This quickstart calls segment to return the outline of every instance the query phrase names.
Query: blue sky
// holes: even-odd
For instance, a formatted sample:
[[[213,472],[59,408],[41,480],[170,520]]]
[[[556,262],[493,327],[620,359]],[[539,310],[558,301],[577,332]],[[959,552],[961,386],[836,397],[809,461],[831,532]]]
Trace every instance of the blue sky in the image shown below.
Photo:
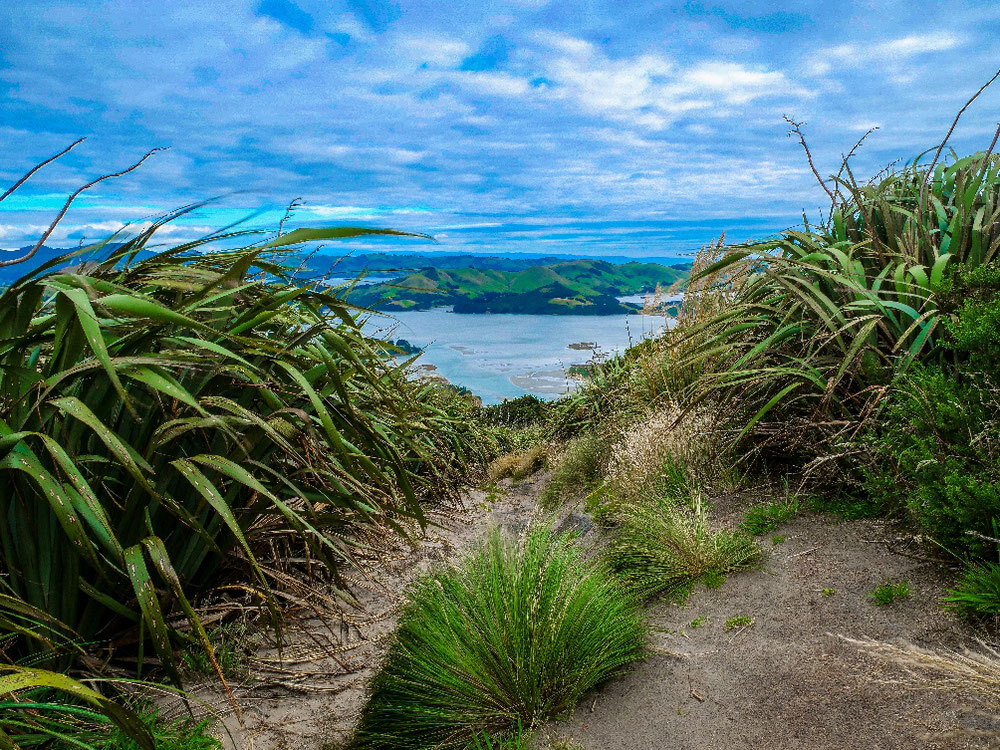
[[[780,116],[785,112],[807,122],[807,135],[822,173],[834,172],[840,157],[868,127],[880,126],[854,161],[856,174],[872,174],[894,159],[907,159],[939,142],[958,107],[1000,66],[1000,4],[989,2],[548,2],[544,0],[391,3],[378,0],[265,0],[58,2],[0,0],[0,183],[10,184],[31,166],[84,134],[89,140],[0,206],[0,247],[17,247],[35,239],[70,191],[93,176],[123,167],[152,147],[169,146],[129,177],[100,185],[73,208],[51,244],[76,244],[197,199],[225,197],[170,230],[169,239],[196,235],[261,207],[271,210],[256,220],[273,226],[292,197],[306,201],[294,217],[298,225],[360,223],[432,233],[437,245],[408,244],[408,249],[657,256],[682,253],[728,229],[731,240],[761,235],[796,222],[804,209],[814,218],[826,202]],[[1000,117],[999,83],[970,108],[952,140],[959,152],[985,148]]]

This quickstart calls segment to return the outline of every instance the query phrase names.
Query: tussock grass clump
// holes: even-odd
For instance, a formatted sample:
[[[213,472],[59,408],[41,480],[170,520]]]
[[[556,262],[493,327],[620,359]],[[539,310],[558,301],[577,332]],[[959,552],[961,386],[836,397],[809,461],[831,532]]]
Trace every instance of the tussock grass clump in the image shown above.
[[[714,577],[751,567],[762,554],[756,543],[743,532],[726,530],[713,531],[709,526],[707,517],[697,500],[694,512],[678,507],[668,500],[621,506],[619,514],[619,524],[613,533],[608,546],[607,556],[612,566],[638,595],[646,597],[661,593],[683,595],[695,581],[708,575]]]
[[[543,508],[555,508],[568,500],[581,494],[592,485],[599,477],[602,462],[606,449],[606,444],[600,435],[595,433],[584,433],[571,440],[557,460],[548,483],[540,495],[540,502]]]
[[[547,527],[537,527],[516,542],[495,531],[461,562],[426,576],[412,589],[383,669],[374,680],[372,694],[355,739],[356,748],[464,748],[481,736],[502,737],[572,708],[583,693],[642,654],[646,628],[634,602],[600,563],[583,560],[580,549],[569,537],[556,535]]]
[[[624,500],[636,500],[678,492],[679,486],[688,484],[695,474],[703,480],[717,473],[711,468],[716,421],[708,409],[699,409],[686,413],[678,405],[672,405],[623,431],[621,438],[611,449],[608,464],[607,479]]]

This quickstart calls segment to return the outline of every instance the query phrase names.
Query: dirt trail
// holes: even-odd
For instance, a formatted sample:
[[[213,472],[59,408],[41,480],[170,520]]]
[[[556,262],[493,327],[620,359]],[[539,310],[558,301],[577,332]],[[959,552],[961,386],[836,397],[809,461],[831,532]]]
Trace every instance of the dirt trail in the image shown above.
[[[768,556],[762,569],[733,575],[717,590],[698,589],[683,606],[660,603],[651,607],[655,652],[630,673],[608,683],[580,705],[571,720],[551,724],[550,731],[589,750],[640,750],[669,747],[673,750],[845,750],[874,748],[907,750],[1000,747],[1000,717],[983,717],[958,695],[904,687],[899,668],[873,658],[839,636],[936,647],[967,643],[970,635],[955,617],[941,610],[937,603],[947,581],[939,566],[891,552],[884,541],[896,532],[877,521],[839,522],[831,515],[801,514],[775,532],[787,539],[775,546],[764,536]],[[873,606],[866,594],[887,579],[910,581],[910,597],[887,606]],[[739,614],[754,618],[753,626],[725,630],[726,620]],[[974,739],[966,729],[993,734]]]
[[[388,644],[407,585],[420,573],[437,564],[455,559],[493,524],[519,533],[537,513],[537,497],[543,479],[539,477],[512,487],[499,498],[488,498],[484,492],[473,489],[464,499],[463,508],[429,514],[430,525],[425,536],[415,548],[402,544],[393,562],[375,570],[370,580],[353,578],[353,591],[362,607],[347,613],[350,625],[336,623],[336,614],[325,620],[314,619],[296,624],[292,637],[297,644],[283,653],[280,666],[288,673],[262,685],[261,675],[253,672],[243,684],[233,685],[235,696],[244,710],[241,723],[212,684],[193,688],[196,697],[221,715],[227,735],[223,739],[227,750],[311,750],[340,745],[349,735],[364,704],[366,687]],[[277,655],[268,649],[258,654],[258,663],[277,664]],[[172,704],[173,713],[181,714],[180,708]],[[273,676],[279,670],[267,670]]]
[[[1000,739],[972,738],[966,728],[1000,738],[1000,719],[981,716],[957,694],[909,689],[895,680],[901,671],[876,659],[839,636],[933,647],[967,644],[971,635],[956,618],[936,606],[947,580],[938,566],[892,552],[884,542],[895,532],[878,521],[839,522],[832,515],[800,514],[776,531],[786,540],[774,546],[765,536],[766,558],[762,569],[734,575],[716,590],[698,589],[683,606],[654,601],[648,608],[653,629],[652,654],[630,672],[605,684],[582,702],[573,716],[548,724],[543,739],[568,739],[586,750],[743,750],[951,749],[1000,747]],[[305,688],[294,690],[285,685],[243,686],[236,691],[246,711],[242,728],[231,715],[225,720],[239,750],[310,750],[338,746],[348,735],[363,704],[366,686],[392,632],[403,592],[415,573],[456,556],[495,523],[517,533],[539,514],[536,499],[546,477],[541,476],[514,486],[492,506],[482,492],[470,492],[463,513],[439,521],[417,548],[404,553],[359,593],[367,614],[358,613],[357,624],[331,635],[322,625],[324,650],[341,649],[336,656],[300,661],[297,668],[311,675]],[[866,597],[875,586],[888,580],[910,580],[911,597],[884,607],[875,607]],[[598,533],[581,513],[569,510],[556,521],[558,527],[575,527],[588,542],[598,542]],[[730,499],[716,502],[712,516],[715,523],[737,524],[746,508]],[[754,618],[753,626],[726,630],[723,623],[737,614]]]

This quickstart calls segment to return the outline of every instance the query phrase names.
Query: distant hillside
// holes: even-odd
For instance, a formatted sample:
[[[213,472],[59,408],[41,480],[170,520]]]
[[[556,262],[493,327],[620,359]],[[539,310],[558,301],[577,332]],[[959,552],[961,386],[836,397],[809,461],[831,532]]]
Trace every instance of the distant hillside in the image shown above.
[[[565,257],[553,256],[535,258],[518,256],[508,257],[466,254],[438,253],[392,253],[380,252],[345,256],[327,255],[316,255],[309,259],[309,269],[320,274],[332,273],[338,276],[348,276],[365,272],[381,276],[392,274],[399,275],[427,268],[435,268],[444,270],[469,269],[516,271],[534,267],[549,265],[569,260]]]
[[[619,302],[617,297],[652,291],[657,285],[668,286],[686,277],[690,271],[690,264],[667,266],[651,263],[630,262],[618,265],[601,260],[580,259],[560,262],[513,271],[488,268],[458,268],[454,269],[428,268],[402,275],[390,281],[356,288],[348,295],[350,301],[361,306],[388,311],[415,310],[450,305],[459,313],[613,314],[636,308]]]

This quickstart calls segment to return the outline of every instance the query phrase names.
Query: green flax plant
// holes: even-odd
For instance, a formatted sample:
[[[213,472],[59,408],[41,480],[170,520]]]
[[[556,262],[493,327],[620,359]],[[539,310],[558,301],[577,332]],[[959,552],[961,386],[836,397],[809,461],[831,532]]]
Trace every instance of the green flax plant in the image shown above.
[[[140,665],[150,643],[167,676],[178,682],[174,647],[181,641],[200,641],[214,665],[210,641],[196,614],[193,595],[220,582],[225,568],[243,590],[253,589],[277,617],[277,606],[257,553],[262,542],[280,534],[335,573],[337,565],[351,559],[352,534],[422,521],[421,500],[448,492],[448,458],[461,449],[453,424],[432,387],[411,382],[379,344],[363,335],[357,313],[332,291],[296,281],[290,269],[293,254],[304,242],[399,232],[352,227],[300,229],[279,236],[233,228],[166,249],[155,244],[159,231],[191,208],[167,215],[133,237],[117,236],[36,268],[0,292],[0,568],[0,626],[9,658],[62,666],[88,648],[125,648]]]
[[[157,750],[166,746],[155,740],[145,719],[135,711],[110,699],[79,681],[60,673],[12,666],[0,666],[0,749],[5,750],[33,747],[77,747],[86,750],[108,746],[103,742],[87,742],[95,737],[94,727],[104,730],[96,735],[99,740],[107,739],[109,729],[138,750]]]
[[[698,398],[713,395],[739,399],[743,435],[775,407],[814,421],[863,414],[867,400],[911,362],[943,357],[939,345],[944,331],[939,300],[954,267],[972,268],[992,262],[1000,248],[1000,155],[981,153],[936,166],[931,173],[917,161],[876,182],[861,185],[851,176],[835,180],[847,198],[833,208],[827,224],[788,231],[773,239],[729,247],[722,258],[704,268],[694,280],[703,283],[741,268],[745,279],[733,304],[686,330],[691,361],[714,361],[688,390]]]

